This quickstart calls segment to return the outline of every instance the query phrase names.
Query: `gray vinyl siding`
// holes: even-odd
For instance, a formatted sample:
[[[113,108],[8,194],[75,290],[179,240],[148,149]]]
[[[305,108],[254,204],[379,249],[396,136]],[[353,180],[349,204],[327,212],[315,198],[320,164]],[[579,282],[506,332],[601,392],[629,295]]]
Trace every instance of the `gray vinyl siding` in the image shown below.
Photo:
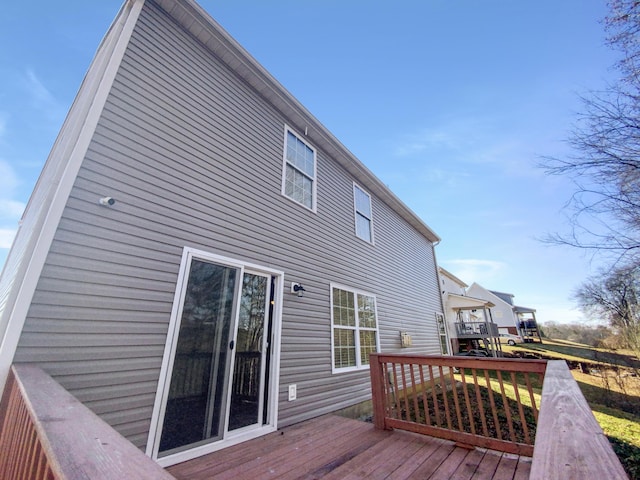
[[[183,247],[192,247],[286,272],[282,322],[279,421],[280,427],[369,398],[369,370],[332,375],[330,285],[334,282],[376,294],[381,350],[400,351],[399,331],[410,332],[416,353],[440,353],[434,314],[441,309],[432,243],[372,194],[375,246],[362,241],[355,234],[353,207],[353,180],[368,188],[312,143],[317,152],[317,214],[281,195],[284,124],[299,129],[163,14],[147,1],[70,196],[34,296],[15,361],[39,363],[76,396],[139,447],[146,443]],[[302,299],[287,293],[291,281],[302,283],[307,291]],[[298,384],[298,400],[287,402],[287,385]],[[113,207],[100,206],[96,200],[106,194],[117,200]]]
[[[80,88],[77,96],[64,123],[37,182],[36,186],[23,215],[15,239],[3,268],[0,284],[0,339],[3,338],[9,319],[13,311],[17,297],[23,282],[42,229],[64,170],[66,161],[77,140],[91,104],[91,99],[95,94],[120,33],[120,28],[112,28],[105,37]],[[118,14],[118,18],[123,18],[129,13],[124,9]]]

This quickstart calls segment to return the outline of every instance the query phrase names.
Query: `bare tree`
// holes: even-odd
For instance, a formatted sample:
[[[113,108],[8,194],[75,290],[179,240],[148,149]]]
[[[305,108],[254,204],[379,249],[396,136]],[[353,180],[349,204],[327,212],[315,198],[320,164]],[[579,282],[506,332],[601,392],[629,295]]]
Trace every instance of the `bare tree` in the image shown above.
[[[604,272],[589,279],[580,286],[575,293],[575,297],[580,307],[586,315],[596,320],[605,320],[621,335],[628,347],[632,348],[636,353],[640,353],[640,267],[621,267],[608,272]]]
[[[562,323],[553,321],[543,322],[541,326],[544,336],[552,339],[563,340],[585,344],[594,347],[600,347],[607,339],[613,335],[613,329],[607,325],[600,323],[591,324],[579,323]]]
[[[577,187],[568,202],[571,230],[570,234],[555,234],[548,237],[551,242],[583,248],[614,255],[616,261],[633,264],[640,262],[640,44],[640,0],[612,0],[609,4],[611,14],[605,20],[609,46],[621,51],[623,57],[616,66],[621,75],[620,81],[601,92],[594,92],[582,97],[584,111],[579,117],[568,141],[575,153],[565,158],[550,157],[544,160],[543,166],[548,173],[569,176]]]

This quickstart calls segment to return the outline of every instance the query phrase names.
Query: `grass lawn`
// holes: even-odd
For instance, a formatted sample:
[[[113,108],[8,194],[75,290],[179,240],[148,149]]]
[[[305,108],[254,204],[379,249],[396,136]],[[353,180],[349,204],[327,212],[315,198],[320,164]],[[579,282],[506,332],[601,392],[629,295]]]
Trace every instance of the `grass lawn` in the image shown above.
[[[598,404],[590,404],[594,415],[608,437],[631,479],[635,480],[640,479],[640,417]]]
[[[567,341],[544,339],[544,344],[522,344],[512,347],[503,345],[504,352],[527,352],[539,354],[545,357],[583,363],[587,367],[585,372],[571,370],[600,425],[612,444],[614,449],[632,480],[640,480],[640,379],[637,375],[640,369],[640,361],[629,352],[619,351],[613,352]]]

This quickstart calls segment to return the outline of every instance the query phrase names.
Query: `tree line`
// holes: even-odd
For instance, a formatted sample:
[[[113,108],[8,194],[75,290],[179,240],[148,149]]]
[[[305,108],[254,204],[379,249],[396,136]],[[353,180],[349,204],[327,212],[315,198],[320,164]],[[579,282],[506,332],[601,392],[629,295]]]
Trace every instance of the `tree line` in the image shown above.
[[[541,335],[545,338],[550,338],[558,340],[565,340],[582,344],[594,347],[599,347],[613,349],[625,348],[625,346],[620,340],[614,329],[608,325],[602,324],[598,324],[590,325],[582,323],[561,323],[553,321],[541,323],[540,327]]]

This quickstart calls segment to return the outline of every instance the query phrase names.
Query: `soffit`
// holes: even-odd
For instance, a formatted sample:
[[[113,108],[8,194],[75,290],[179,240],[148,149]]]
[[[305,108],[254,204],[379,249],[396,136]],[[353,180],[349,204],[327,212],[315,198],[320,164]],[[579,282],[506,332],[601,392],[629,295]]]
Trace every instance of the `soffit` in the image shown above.
[[[490,308],[495,306],[492,302],[485,300],[472,297],[465,296],[448,293],[447,298],[447,305],[451,308],[455,310],[464,310],[475,309]]]
[[[537,311],[536,310],[531,308],[519,306],[515,306],[514,308],[514,312],[517,313],[534,313]]]

